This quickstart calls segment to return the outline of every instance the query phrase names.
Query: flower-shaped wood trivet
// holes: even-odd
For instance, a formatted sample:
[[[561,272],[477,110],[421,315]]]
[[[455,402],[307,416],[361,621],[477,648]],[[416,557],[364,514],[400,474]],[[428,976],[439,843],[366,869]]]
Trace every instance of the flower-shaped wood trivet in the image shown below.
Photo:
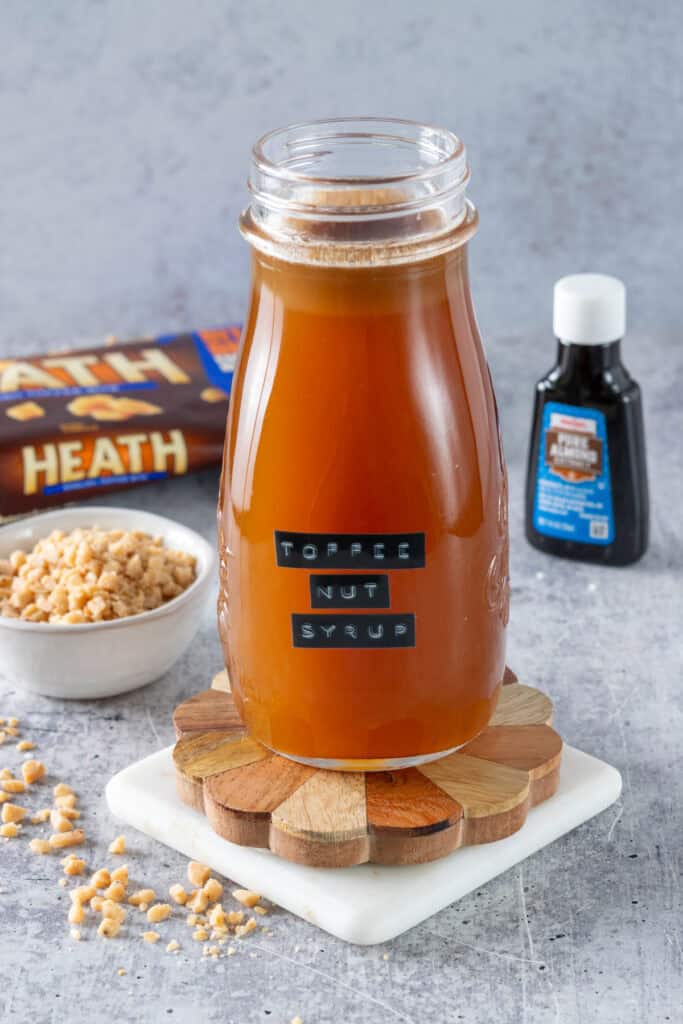
[[[173,718],[178,739],[174,751],[178,792],[183,801],[206,814],[216,834],[236,844],[268,848],[282,858],[313,866],[341,867],[370,861],[383,864],[415,864],[442,858],[460,846],[491,842],[521,829],[530,807],[550,797],[558,787],[562,740],[551,727],[552,703],[542,692],[521,684],[506,669],[506,677],[497,708],[488,728],[460,751],[418,768],[376,773],[326,771],[309,767],[274,754],[249,736],[238,715],[224,673],[215,678],[213,688],[198,694],[176,708]]]

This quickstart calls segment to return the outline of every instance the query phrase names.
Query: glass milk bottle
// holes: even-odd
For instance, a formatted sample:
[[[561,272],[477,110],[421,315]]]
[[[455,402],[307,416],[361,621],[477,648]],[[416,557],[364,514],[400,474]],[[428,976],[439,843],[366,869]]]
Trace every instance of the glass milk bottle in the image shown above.
[[[465,196],[469,173],[464,145],[449,131],[403,121],[341,119],[289,127],[266,135],[253,149],[250,183],[251,201],[239,225],[252,250],[251,302],[234,381],[226,439],[219,514],[221,568],[220,631],[236,703],[250,734],[274,751],[307,764],[329,768],[374,770],[417,765],[459,748],[485,728],[495,707],[503,674],[509,587],[506,477],[493,390],[474,314],[468,279],[467,243],[477,228],[477,213]]]

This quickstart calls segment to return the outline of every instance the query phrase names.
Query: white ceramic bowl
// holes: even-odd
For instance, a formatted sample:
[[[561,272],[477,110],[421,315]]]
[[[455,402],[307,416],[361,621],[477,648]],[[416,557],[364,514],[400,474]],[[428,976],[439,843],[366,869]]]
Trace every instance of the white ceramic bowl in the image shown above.
[[[29,622],[0,616],[0,672],[12,683],[27,690],[49,696],[70,699],[102,698],[132,690],[161,677],[185,651],[198,631],[207,601],[212,591],[212,580],[215,558],[213,548],[196,532],[162,516],[127,508],[92,506],[62,509],[37,515],[0,528],[0,560],[18,548],[30,550],[39,539],[58,529],[68,532],[78,527],[97,525],[105,529],[139,529],[163,538],[169,547],[191,553],[197,560],[197,578],[182,594],[157,609],[118,620],[73,625]]]

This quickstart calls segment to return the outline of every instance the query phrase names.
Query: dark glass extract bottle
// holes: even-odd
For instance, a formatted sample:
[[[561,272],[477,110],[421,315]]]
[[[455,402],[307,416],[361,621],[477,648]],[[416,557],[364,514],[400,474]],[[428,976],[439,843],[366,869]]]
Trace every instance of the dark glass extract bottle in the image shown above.
[[[641,391],[621,361],[621,340],[625,332],[626,296],[624,284],[616,278],[598,274],[577,274],[559,279],[554,288],[554,332],[559,341],[556,366],[537,383],[526,485],[526,534],[531,545],[547,553],[607,565],[627,565],[639,559],[648,547],[649,507]]]

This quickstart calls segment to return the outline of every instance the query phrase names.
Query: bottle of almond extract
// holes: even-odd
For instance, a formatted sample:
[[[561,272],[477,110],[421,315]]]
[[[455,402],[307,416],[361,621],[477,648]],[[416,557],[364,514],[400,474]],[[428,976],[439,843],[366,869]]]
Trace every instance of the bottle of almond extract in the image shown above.
[[[526,530],[529,543],[547,553],[604,564],[625,565],[640,559],[648,544],[648,493],[641,395],[640,389],[621,362],[621,340],[625,332],[626,290],[620,279],[600,274],[576,274],[559,279],[554,288],[554,332],[559,342],[556,366],[537,383],[526,487]]]

